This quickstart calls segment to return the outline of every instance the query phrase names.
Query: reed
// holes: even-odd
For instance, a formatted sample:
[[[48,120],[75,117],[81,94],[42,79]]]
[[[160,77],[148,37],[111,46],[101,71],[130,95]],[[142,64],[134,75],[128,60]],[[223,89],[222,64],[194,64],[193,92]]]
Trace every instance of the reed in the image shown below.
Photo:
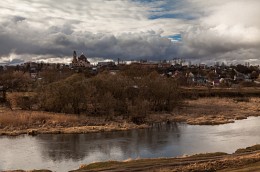
[[[51,113],[35,111],[22,111],[18,110],[14,111],[6,110],[0,113],[0,128],[11,127],[20,127],[25,128],[29,127],[42,125],[47,124],[58,125],[56,124],[63,125],[69,125],[78,124],[82,123],[82,119],[83,117],[72,115],[63,114]]]

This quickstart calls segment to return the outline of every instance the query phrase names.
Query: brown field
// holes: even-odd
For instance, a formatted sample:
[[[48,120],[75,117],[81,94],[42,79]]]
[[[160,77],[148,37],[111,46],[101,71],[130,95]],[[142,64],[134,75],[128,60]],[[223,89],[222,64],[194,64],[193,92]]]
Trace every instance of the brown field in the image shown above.
[[[231,123],[235,121],[233,120],[245,119],[250,116],[260,116],[260,98],[223,98],[213,97],[211,98],[201,98],[194,100],[186,100],[180,108],[176,109],[170,114],[163,114],[159,115],[155,114],[151,115],[149,122],[172,121],[186,122],[192,125],[216,125],[220,124]]]
[[[157,122],[164,122],[168,121],[181,122],[186,122],[193,125],[215,125],[234,122],[234,120],[244,119],[250,116],[260,116],[260,98],[211,98],[200,98],[196,100],[187,100],[178,108],[174,110],[171,114],[167,113],[163,113],[147,115],[143,125],[137,125],[131,122],[130,119],[125,119],[121,116],[110,118],[104,117],[95,117],[91,116],[53,113],[37,111],[11,110],[4,107],[0,108],[0,135],[8,135],[31,134],[33,135],[39,133],[82,133],[104,131],[110,131],[125,130],[139,128],[147,128],[149,124]]]
[[[260,170],[260,161],[258,161],[258,162],[247,165],[240,167],[229,168],[222,170],[218,171],[221,172],[228,172],[226,171],[231,172],[259,172]]]
[[[29,134],[34,135],[42,133],[45,134],[54,133],[52,134],[69,133],[89,133],[87,132],[110,131],[125,130],[137,128],[143,128],[148,126],[146,125],[136,125],[132,123],[129,123],[123,120],[119,119],[119,120],[115,118],[113,121],[109,121],[102,117],[89,117],[70,114],[48,113],[49,112],[30,111],[16,110],[12,111],[3,107],[0,113],[0,135],[12,135]]]

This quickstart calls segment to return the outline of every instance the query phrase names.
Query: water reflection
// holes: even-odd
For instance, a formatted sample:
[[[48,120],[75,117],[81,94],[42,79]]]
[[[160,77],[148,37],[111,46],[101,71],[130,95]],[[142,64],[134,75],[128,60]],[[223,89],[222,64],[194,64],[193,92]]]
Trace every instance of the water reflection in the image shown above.
[[[172,139],[178,142],[180,136],[179,125],[174,123],[170,124],[154,124],[153,128],[142,130],[135,130],[119,132],[99,133],[83,134],[75,135],[71,134],[63,135],[40,135],[36,137],[36,139],[40,145],[43,157],[47,157],[54,161],[60,161],[68,159],[71,159],[75,161],[83,160],[86,157],[101,152],[106,156],[106,159],[112,159],[116,158],[119,159],[136,158],[141,157],[145,153],[145,157],[155,157],[158,155],[164,156],[163,155],[160,149],[170,144]],[[169,134],[170,131],[173,134]]]
[[[39,135],[35,137],[25,135],[17,137],[0,137],[0,171],[8,169],[25,169],[25,170],[46,168],[56,171],[66,171],[77,168],[82,164],[90,163],[95,161],[118,160],[141,158],[172,157],[187,154],[191,154],[205,152],[212,152],[221,151],[230,153],[234,152],[237,148],[245,147],[260,143],[260,117],[253,117],[246,120],[238,121],[235,123],[216,126],[194,126],[176,123],[168,124],[155,124],[152,128],[140,130],[136,130],[117,132],[84,134],[48,135]]]

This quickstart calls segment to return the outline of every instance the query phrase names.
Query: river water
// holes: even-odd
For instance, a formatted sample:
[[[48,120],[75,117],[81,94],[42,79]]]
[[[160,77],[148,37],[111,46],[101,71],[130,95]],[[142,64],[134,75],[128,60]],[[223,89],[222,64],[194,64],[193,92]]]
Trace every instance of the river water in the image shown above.
[[[194,126],[181,123],[164,124],[156,124],[151,128],[147,129],[126,131],[103,133],[77,134],[44,135],[30,136],[25,135],[14,137],[0,136],[0,171],[5,170],[22,169],[26,170],[39,169],[49,169],[55,171],[66,171],[76,169],[82,164],[87,164],[92,162],[112,160],[122,160],[144,158],[173,157],[182,155],[209,152],[215,152],[219,151],[223,152],[232,153],[237,149],[260,143],[260,117],[251,117],[245,120],[236,121],[235,123],[215,126]]]

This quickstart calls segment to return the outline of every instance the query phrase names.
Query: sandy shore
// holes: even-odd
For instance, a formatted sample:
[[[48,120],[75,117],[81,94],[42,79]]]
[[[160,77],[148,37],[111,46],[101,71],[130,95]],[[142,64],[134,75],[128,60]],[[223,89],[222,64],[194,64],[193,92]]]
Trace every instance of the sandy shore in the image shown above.
[[[63,133],[65,134],[70,133],[74,134],[78,133],[101,132],[116,131],[120,131],[134,129],[140,129],[149,127],[150,124],[158,122],[185,122],[192,125],[216,125],[235,122],[233,121],[236,120],[244,119],[250,116],[260,116],[260,98],[241,99],[215,98],[202,98],[195,100],[188,100],[184,102],[182,106],[176,109],[171,113],[164,114],[164,113],[148,115],[145,120],[145,123],[141,125],[133,124],[129,119],[125,119],[122,117],[111,118],[99,117],[79,116],[64,114],[57,114],[45,112],[31,111],[27,111],[2,109],[0,112],[0,135],[13,135],[28,134],[32,135],[43,134],[58,134]]]

